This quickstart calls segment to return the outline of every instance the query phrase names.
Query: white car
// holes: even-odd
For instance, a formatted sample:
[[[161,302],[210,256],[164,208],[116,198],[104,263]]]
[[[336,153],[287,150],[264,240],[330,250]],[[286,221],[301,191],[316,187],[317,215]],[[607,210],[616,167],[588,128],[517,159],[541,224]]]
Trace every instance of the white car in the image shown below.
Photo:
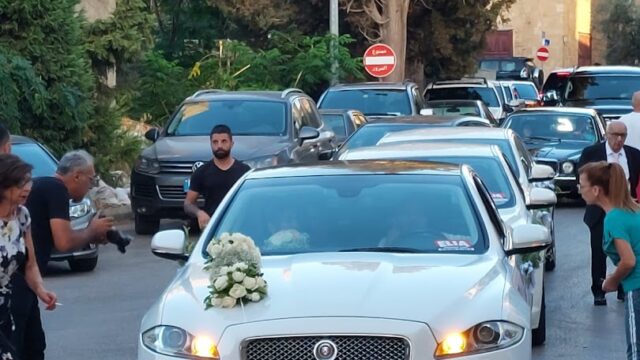
[[[529,194],[534,187],[548,187],[553,188],[554,169],[547,165],[537,164],[516,132],[510,129],[496,128],[438,128],[410,130],[387,134],[378,141],[378,145],[382,144],[408,142],[448,142],[497,145],[506,157],[507,161],[511,166],[524,191],[525,195]],[[555,233],[552,227],[552,244],[546,251],[545,270],[550,271],[556,267]],[[553,218],[554,209],[550,209]]]
[[[425,101],[444,100],[482,100],[490,110],[494,118],[500,120],[505,118],[507,114],[505,105],[500,97],[495,83],[484,78],[465,78],[458,80],[453,80],[437,81],[428,85],[425,90],[424,95]]]
[[[416,360],[421,359],[472,359],[476,360],[531,359],[531,275],[524,275],[519,264],[508,261],[510,255],[542,250],[551,243],[548,230],[542,225],[525,224],[512,228],[503,223],[481,179],[469,166],[440,163],[401,161],[355,161],[281,167],[251,171],[239,180],[212,217],[185,264],[142,320],[139,341],[138,359],[200,358],[229,360],[344,359]],[[268,296],[261,301],[227,309],[205,309],[203,302],[209,291],[209,274],[203,270],[207,257],[206,246],[225,232],[239,232],[252,238],[262,251],[262,273],[268,284]],[[151,249],[157,256],[184,260],[184,234],[177,229],[155,234]],[[283,228],[303,235],[304,240],[277,242],[269,240]]]
[[[508,226],[515,227],[524,224],[537,224],[544,225],[551,232],[553,226],[551,214],[544,209],[554,206],[557,201],[555,193],[548,189],[533,187],[526,193],[515,177],[503,154],[496,145],[484,145],[457,143],[410,143],[396,144],[392,143],[375,147],[366,147],[345,152],[339,159],[344,161],[355,160],[407,160],[434,161],[469,165],[480,175],[494,201],[502,219]],[[538,267],[534,272],[534,290],[532,312],[533,344],[538,345],[544,343],[546,336],[546,318],[544,290],[544,253],[541,253]]]

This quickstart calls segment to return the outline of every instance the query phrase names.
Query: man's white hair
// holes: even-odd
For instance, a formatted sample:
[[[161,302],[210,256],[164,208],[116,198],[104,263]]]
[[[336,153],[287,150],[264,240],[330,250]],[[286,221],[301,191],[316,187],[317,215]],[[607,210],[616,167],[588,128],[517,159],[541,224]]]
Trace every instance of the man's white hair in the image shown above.
[[[89,167],[94,165],[94,159],[89,153],[84,150],[74,150],[68,152],[63,156],[58,164],[57,173],[61,175],[66,175],[74,172],[80,170],[84,170]]]

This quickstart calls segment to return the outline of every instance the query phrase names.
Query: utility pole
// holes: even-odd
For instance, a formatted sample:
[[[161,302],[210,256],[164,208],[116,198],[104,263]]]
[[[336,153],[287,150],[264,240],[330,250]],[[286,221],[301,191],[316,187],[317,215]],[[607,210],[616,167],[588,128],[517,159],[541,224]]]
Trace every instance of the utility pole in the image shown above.
[[[339,11],[338,0],[330,0],[330,34],[337,38],[339,35]],[[331,44],[331,54],[332,64],[331,68],[332,72],[332,80],[331,82],[333,86],[338,82],[338,78],[337,74],[338,70],[337,55],[337,39],[334,39]]]

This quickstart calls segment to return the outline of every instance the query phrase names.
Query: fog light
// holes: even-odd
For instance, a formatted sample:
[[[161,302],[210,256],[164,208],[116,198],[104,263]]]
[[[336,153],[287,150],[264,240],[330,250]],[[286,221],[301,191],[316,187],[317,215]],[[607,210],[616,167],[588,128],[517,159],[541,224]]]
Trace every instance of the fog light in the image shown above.
[[[443,351],[443,355],[446,354],[458,354],[464,352],[466,347],[466,339],[463,334],[459,333],[448,335],[443,342],[441,347]]]
[[[219,356],[217,348],[213,340],[204,336],[196,336],[192,343],[192,354],[203,357],[211,357],[216,358]]]

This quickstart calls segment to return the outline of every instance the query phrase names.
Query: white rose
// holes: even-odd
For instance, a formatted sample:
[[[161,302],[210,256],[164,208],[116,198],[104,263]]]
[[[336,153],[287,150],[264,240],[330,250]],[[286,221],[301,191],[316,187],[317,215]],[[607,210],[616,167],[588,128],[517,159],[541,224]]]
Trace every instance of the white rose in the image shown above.
[[[222,305],[223,299],[220,297],[215,297],[211,298],[211,305],[215,307],[220,307]]]
[[[234,267],[237,270],[246,270],[248,269],[248,265],[244,262],[242,262],[235,264]]]
[[[232,288],[230,289],[229,294],[232,298],[239,299],[243,297],[247,294],[245,287],[239,284],[234,284]]]
[[[236,272],[233,272],[232,277],[235,282],[242,282],[246,276],[244,273],[238,271],[234,271]]]
[[[263,277],[259,277],[256,279],[257,283],[257,288],[262,288],[266,286],[266,282],[261,278]]]
[[[213,284],[216,290],[221,291],[225,289],[228,285],[228,277],[225,275],[217,277],[214,283],[215,284]]]
[[[220,268],[220,274],[224,274],[225,275],[232,270],[227,266],[224,266]]]
[[[221,302],[221,306],[224,308],[231,308],[236,305],[236,301],[238,301],[234,298],[229,296],[227,296],[223,298]]]
[[[245,277],[242,284],[246,289],[251,290],[255,290],[257,287],[257,282],[255,278],[251,277]]]
[[[249,299],[254,302],[257,302],[261,300],[261,296],[258,292],[254,292],[248,295]]]

